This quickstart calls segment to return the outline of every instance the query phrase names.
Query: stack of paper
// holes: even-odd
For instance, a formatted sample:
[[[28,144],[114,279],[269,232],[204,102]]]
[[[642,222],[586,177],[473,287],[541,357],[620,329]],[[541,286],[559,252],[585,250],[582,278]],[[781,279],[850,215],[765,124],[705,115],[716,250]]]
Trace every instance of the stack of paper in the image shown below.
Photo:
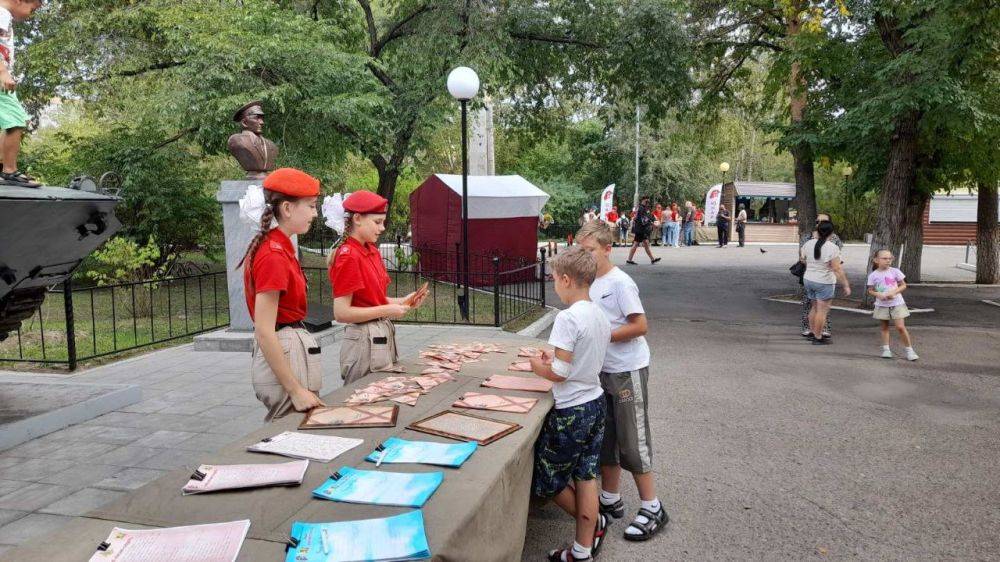
[[[409,405],[415,405],[420,395],[424,394],[430,389],[444,382],[454,381],[456,377],[442,370],[438,372],[409,377],[399,376],[391,376],[373,382],[364,387],[355,390],[345,402],[352,405],[367,404],[384,400],[388,400]]]
[[[431,554],[425,533],[422,511],[417,510],[388,518],[328,523],[314,523],[294,522],[290,534],[292,540],[285,559],[286,562],[373,562],[393,560],[405,561],[430,558]]]
[[[411,441],[395,437],[390,437],[375,449],[365,460],[370,462],[393,463],[415,463],[454,467],[460,467],[478,448],[477,442],[469,442],[457,444],[449,444],[420,441]]]
[[[297,485],[301,483],[309,464],[309,460],[301,460],[292,462],[273,464],[206,465],[201,465],[182,490],[185,495],[231,489],[279,485]]]
[[[538,377],[528,377],[501,375],[494,375],[483,381],[482,386],[486,387],[511,390],[521,390],[539,392],[547,392],[551,390],[552,386],[552,382]]]
[[[518,372],[532,372],[533,370],[531,366],[530,361],[516,361],[511,363],[507,370]]]
[[[341,454],[363,443],[362,439],[348,438],[286,431],[276,436],[265,439],[258,443],[248,447],[248,451],[277,454],[293,458],[308,459],[320,462],[329,462]]]
[[[402,473],[360,470],[345,466],[335,473],[325,482],[313,491],[313,497],[341,502],[420,508],[424,504],[442,483],[444,476],[442,472],[420,473]]]
[[[520,347],[519,350],[518,357],[525,357],[529,358],[534,357],[543,357],[543,350],[533,347]]]
[[[97,552],[90,558],[91,562],[232,562],[236,560],[251,524],[249,520],[231,522],[157,529],[133,530],[114,528],[106,541],[99,546]]]

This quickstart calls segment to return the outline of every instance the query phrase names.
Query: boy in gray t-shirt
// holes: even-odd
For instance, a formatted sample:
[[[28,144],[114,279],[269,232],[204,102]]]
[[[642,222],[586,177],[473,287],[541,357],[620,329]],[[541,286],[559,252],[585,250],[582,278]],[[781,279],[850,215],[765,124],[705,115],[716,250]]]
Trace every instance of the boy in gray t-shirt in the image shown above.
[[[535,446],[535,459],[533,475],[533,492],[540,497],[550,498],[576,520],[576,536],[572,546],[553,550],[548,553],[549,561],[564,562],[593,560],[603,540],[607,519],[599,514],[597,478],[605,415],[605,402],[599,376],[610,338],[610,325],[601,310],[589,300],[589,287],[596,274],[596,262],[590,254],[579,246],[573,246],[557,255],[550,263],[553,269],[555,289],[561,300],[568,308],[557,315],[549,341],[555,352],[545,352],[541,358],[531,358],[533,373],[553,382],[554,407],[547,416]]]

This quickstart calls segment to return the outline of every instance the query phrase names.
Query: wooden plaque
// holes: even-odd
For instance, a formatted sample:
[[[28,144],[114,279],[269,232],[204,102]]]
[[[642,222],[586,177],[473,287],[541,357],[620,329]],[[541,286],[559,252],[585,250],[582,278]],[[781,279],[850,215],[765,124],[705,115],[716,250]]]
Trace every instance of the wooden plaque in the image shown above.
[[[298,429],[368,428],[379,427],[395,427],[398,411],[398,405],[380,405],[365,404],[355,405],[314,408],[308,412],[300,425]]]
[[[474,415],[469,413],[446,410],[408,425],[409,429],[462,441],[474,441],[482,445],[487,445],[521,428],[520,424]]]

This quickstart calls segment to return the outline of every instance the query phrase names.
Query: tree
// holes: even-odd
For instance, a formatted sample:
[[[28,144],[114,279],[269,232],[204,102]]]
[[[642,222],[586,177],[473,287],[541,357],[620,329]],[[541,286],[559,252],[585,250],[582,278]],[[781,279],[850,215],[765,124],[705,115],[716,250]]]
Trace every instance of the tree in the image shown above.
[[[813,62],[817,53],[821,53],[826,34],[825,28],[847,13],[846,5],[840,0],[780,0],[773,2],[754,0],[721,0],[706,2],[698,0],[690,4],[690,24],[695,31],[702,62],[700,69],[703,106],[710,108],[733,101],[734,85],[751,78],[753,73],[749,63],[756,62],[767,66],[767,92],[784,91],[787,125],[780,127],[783,133],[779,146],[788,150],[793,157],[799,230],[800,236],[810,232],[816,216],[814,157],[814,144],[816,140],[817,117],[811,107],[809,97],[819,83],[816,66]]]

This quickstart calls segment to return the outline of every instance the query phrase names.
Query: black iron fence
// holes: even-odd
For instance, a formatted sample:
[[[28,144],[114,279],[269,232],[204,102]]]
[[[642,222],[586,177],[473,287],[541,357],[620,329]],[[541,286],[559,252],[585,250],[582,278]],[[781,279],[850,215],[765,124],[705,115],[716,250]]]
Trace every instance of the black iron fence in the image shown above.
[[[102,286],[74,287],[71,280],[49,289],[45,302],[34,316],[24,321],[19,329],[0,344],[0,362],[23,362],[66,365],[73,371],[79,362],[170,341],[229,325],[228,290],[225,271],[219,271]]]
[[[415,260],[402,268],[387,262],[387,270],[392,281],[388,289],[389,296],[396,298],[406,296],[426,282],[429,292],[424,304],[399,321],[406,323],[439,323],[501,326],[545,305],[546,252],[540,251],[540,260],[513,268],[502,268],[504,261],[498,256],[490,259],[488,267],[477,270],[471,266],[467,277],[470,290],[467,320],[463,317],[459,302],[464,293],[465,276],[460,268],[428,269],[423,267],[420,260]],[[304,267],[308,282],[308,302],[332,307],[332,296],[327,267]],[[449,255],[446,259],[456,261]]]

